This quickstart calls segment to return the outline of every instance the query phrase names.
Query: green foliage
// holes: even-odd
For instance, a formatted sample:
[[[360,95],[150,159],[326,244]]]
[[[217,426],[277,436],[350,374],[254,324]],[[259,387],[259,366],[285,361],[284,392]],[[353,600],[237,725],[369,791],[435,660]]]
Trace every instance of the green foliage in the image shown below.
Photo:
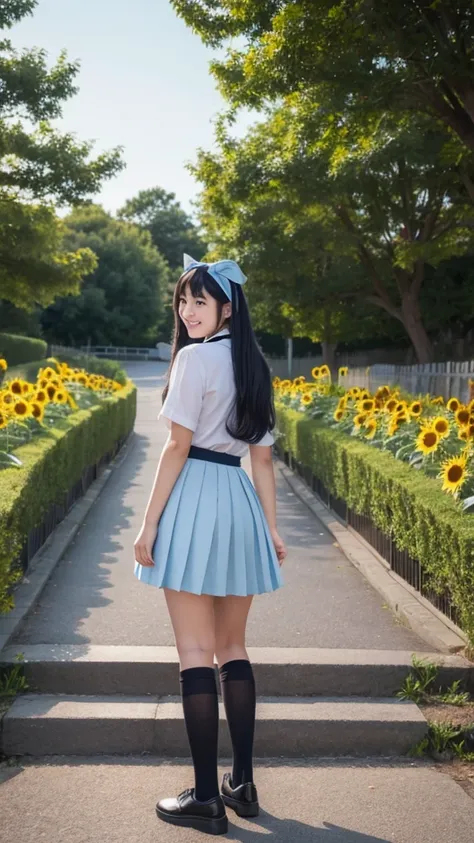
[[[448,0],[420,3],[403,0],[395,4],[390,0],[374,2],[338,0],[329,3],[324,0],[254,0],[244,3],[238,0],[172,0],[175,9],[208,45],[216,46],[239,35],[239,48],[230,48],[224,58],[213,61],[213,70],[224,93],[234,105],[258,106],[291,93],[312,89],[316,100],[324,102],[329,114],[347,110],[359,113],[421,111],[444,123],[470,150],[474,150],[474,123],[471,105],[474,88],[474,61],[470,45],[474,36],[474,12],[471,0],[461,0],[454,5]]]
[[[93,465],[113,449],[116,443],[127,435],[133,428],[136,411],[136,388],[130,380],[123,388],[93,407],[76,412],[63,421],[60,427],[49,428],[47,436],[37,438],[19,447],[15,452],[23,464],[23,469],[5,468],[0,474],[0,611],[7,611],[14,607],[14,597],[10,593],[11,584],[19,577],[15,567],[16,561],[30,531],[39,525],[52,505],[62,503],[67,492],[80,478],[85,468]]]
[[[419,561],[429,579],[431,588],[438,593],[450,592],[451,598],[459,613],[460,625],[468,637],[471,647],[474,643],[474,518],[462,512],[453,500],[442,492],[432,480],[386,452],[382,452],[361,441],[357,441],[334,429],[328,429],[317,421],[277,404],[277,424],[281,437],[281,447],[310,469],[321,480],[332,495],[343,500],[357,513],[369,516],[378,528],[393,539],[397,547]]]
[[[168,278],[168,269],[165,261],[153,244],[149,233],[130,223],[116,220],[99,206],[89,205],[75,210],[64,220],[67,230],[66,243],[74,250],[89,248],[97,255],[98,263],[94,271],[85,278],[79,295],[59,298],[44,311],[41,318],[44,334],[49,341],[71,346],[87,344],[88,340],[94,345],[146,346],[156,342],[157,326],[163,312],[163,297]]]
[[[27,337],[4,333],[0,333],[0,356],[6,359],[10,370],[14,366],[32,361],[38,361],[45,356],[47,348],[46,342],[40,339],[34,339]]]
[[[118,212],[119,218],[129,221],[150,232],[154,244],[158,250],[166,259],[171,269],[181,271],[183,263],[183,252],[189,254],[199,260],[205,250],[205,246],[198,233],[196,228],[191,219],[180,206],[175,197],[175,193],[168,193],[161,188],[157,187],[141,191],[137,196],[127,201],[123,207]]]
[[[79,69],[77,62],[68,62],[64,52],[52,67],[48,69],[45,51],[39,49],[16,51],[9,40],[3,38],[0,42],[0,86],[2,93],[0,104],[0,285],[1,297],[28,311],[37,303],[48,305],[57,295],[78,292],[80,279],[94,268],[94,255],[87,249],[80,249],[73,253],[63,249],[63,225],[56,215],[54,206],[76,204],[98,192],[104,179],[112,177],[123,167],[120,150],[116,149],[91,159],[92,143],[78,141],[73,134],[62,133],[49,122],[60,117],[63,105],[77,90],[74,81]],[[0,11],[0,29],[8,28],[27,14],[31,14],[37,3],[26,0],[5,0]]]
[[[402,699],[407,699],[416,703],[425,702],[430,694],[429,688],[433,683],[439,671],[438,667],[434,664],[418,658],[416,655],[412,655],[412,669],[406,678],[401,689],[397,692],[396,696]]]

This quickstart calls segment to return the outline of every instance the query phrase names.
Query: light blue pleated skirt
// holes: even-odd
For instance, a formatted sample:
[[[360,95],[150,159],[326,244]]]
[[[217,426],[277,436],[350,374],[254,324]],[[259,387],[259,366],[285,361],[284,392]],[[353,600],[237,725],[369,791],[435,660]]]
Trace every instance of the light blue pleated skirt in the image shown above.
[[[135,562],[134,574],[139,580],[153,586],[194,593],[218,596],[235,595],[243,596],[271,592],[283,585],[281,570],[261,504],[248,475],[241,467],[188,458],[171,493],[160,520],[152,554],[155,563],[154,567],[145,567]]]

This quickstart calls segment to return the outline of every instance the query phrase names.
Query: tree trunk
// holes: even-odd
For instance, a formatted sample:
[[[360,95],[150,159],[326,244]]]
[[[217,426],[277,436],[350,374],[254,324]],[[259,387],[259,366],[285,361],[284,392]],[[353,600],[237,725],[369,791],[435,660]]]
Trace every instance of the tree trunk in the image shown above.
[[[335,374],[337,373],[336,354],[336,350],[337,344],[323,340],[321,343],[322,349],[323,361],[329,368],[331,372],[332,378],[335,379]]]
[[[420,307],[418,299],[413,297],[408,291],[402,298],[401,312],[403,324],[412,343],[419,363],[427,363],[432,362],[434,355],[434,351],[433,346],[424,326]]]

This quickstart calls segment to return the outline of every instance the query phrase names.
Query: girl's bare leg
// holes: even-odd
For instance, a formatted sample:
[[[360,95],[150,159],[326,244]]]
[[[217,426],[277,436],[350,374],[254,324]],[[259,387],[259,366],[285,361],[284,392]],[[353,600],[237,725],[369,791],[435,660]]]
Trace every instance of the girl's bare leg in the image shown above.
[[[214,597],[215,633],[215,652],[219,666],[236,659],[248,659],[245,643],[247,621],[253,598],[253,595],[244,597],[229,595],[225,597]]]
[[[184,670],[191,667],[212,667],[214,662],[215,643],[214,612],[213,595],[197,595],[186,592],[180,592],[165,588],[164,592],[173,629],[180,662],[180,669]]]

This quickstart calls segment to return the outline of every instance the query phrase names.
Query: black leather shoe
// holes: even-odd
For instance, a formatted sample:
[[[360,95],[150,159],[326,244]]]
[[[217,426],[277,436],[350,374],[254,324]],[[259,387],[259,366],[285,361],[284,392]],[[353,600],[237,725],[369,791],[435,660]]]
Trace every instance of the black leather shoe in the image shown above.
[[[159,818],[168,823],[187,827],[191,827],[204,832],[217,835],[228,833],[228,822],[223,801],[220,796],[205,804],[197,801],[194,797],[194,787],[184,791],[175,798],[166,798],[158,802],[156,806],[156,812]]]
[[[232,781],[231,774],[225,773],[223,779],[221,790],[222,798],[226,806],[232,808],[238,816],[245,817],[251,817],[258,816],[259,812],[259,807],[257,791],[255,784],[251,782],[243,784],[234,789],[232,786]]]

